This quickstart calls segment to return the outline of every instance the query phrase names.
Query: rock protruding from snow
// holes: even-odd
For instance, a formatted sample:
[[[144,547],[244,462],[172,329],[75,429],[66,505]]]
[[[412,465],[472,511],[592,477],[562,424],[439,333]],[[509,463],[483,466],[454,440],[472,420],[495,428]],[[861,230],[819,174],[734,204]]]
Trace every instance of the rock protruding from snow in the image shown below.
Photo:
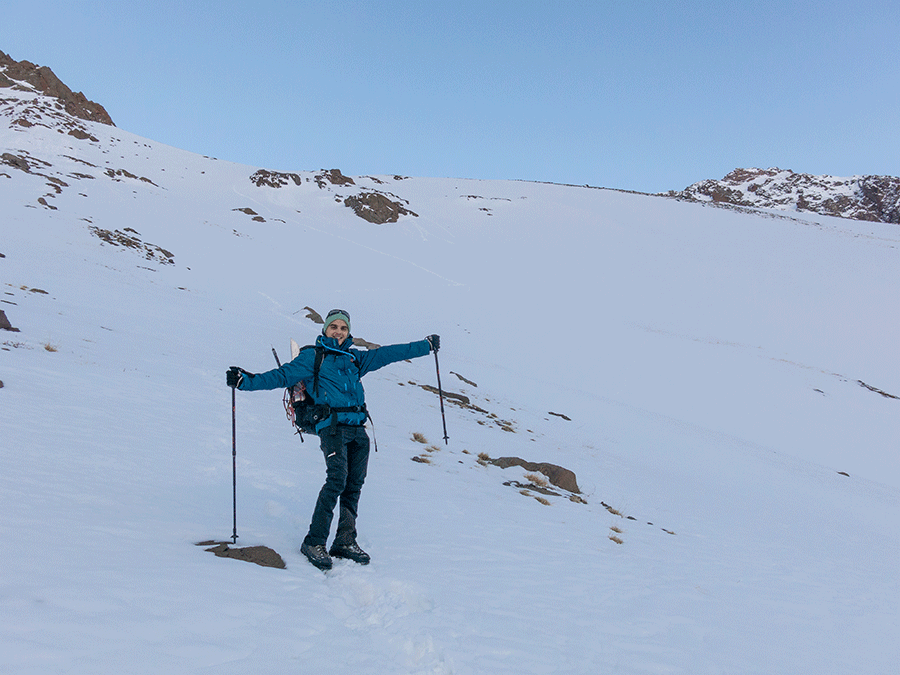
[[[369,222],[376,224],[394,223],[398,221],[400,216],[405,215],[417,216],[417,214],[404,207],[399,201],[392,200],[381,192],[370,191],[346,197],[344,201],[344,205],[351,208],[358,216]]]
[[[575,494],[581,494],[577,481],[575,473],[568,469],[554,464],[543,462],[537,463],[524,460],[518,457],[503,457],[495,459],[490,459],[489,463],[504,469],[514,466],[523,467],[526,471],[539,472],[546,475],[551,484]]]
[[[705,180],[694,184],[682,191],[670,191],[667,196],[693,201],[718,203],[745,207],[805,211],[850,219],[900,224],[900,177],[870,175],[845,178],[805,174],[776,168],[763,169],[753,168],[744,169],[738,168],[719,180]]]
[[[38,92],[57,99],[62,103],[67,113],[75,117],[89,121],[115,126],[111,118],[102,105],[87,99],[82,92],[74,92],[60,80],[49,67],[36,65],[28,61],[16,61],[0,50],[0,88],[21,88],[23,82]]]

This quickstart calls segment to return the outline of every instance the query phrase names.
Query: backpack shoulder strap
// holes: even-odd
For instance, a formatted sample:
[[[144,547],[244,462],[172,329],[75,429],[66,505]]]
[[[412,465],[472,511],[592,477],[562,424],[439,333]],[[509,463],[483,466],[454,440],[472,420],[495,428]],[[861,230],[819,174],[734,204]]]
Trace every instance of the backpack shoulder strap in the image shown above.
[[[316,354],[314,362],[313,377],[313,389],[316,396],[318,394],[319,371],[324,357],[325,351],[324,347],[315,345]]]
[[[324,356],[325,348],[318,345],[306,345],[299,348],[297,356],[302,352],[309,349],[315,349],[316,353],[314,361],[313,376],[313,389],[314,395],[318,393],[318,388],[319,372]]]

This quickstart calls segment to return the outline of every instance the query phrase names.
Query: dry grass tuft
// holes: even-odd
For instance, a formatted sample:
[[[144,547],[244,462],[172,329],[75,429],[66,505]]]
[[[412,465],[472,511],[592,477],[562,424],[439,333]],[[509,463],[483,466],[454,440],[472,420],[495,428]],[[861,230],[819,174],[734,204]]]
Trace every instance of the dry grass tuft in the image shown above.
[[[575,494],[573,494],[569,496],[569,500],[576,503],[587,504],[586,500],[580,496]]]
[[[537,486],[546,488],[548,485],[548,481],[541,475],[534,473],[526,473],[525,478],[532,484]]]
[[[622,531],[618,526],[614,525],[609,528],[609,529],[614,532],[620,534],[622,533]]]
[[[428,441],[424,435],[418,432],[413,433],[411,438],[416,442],[424,444],[428,444]]]
[[[439,452],[440,448],[434,445],[431,445],[426,448],[427,453],[428,452]]]
[[[45,350],[52,353],[58,352],[58,347],[48,342],[43,345]]]
[[[481,452],[477,455],[479,459],[484,461],[487,462],[491,460],[490,456],[486,453],[485,452]]]
[[[535,499],[540,503],[546,506],[550,506],[551,502],[543,497],[539,496],[535,496]]]
[[[410,459],[415,462],[422,463],[430,464],[431,462],[429,458],[425,456],[415,456]]]
[[[618,544],[622,544],[624,543],[622,539],[617,536],[613,535],[610,535],[609,538],[612,541]]]

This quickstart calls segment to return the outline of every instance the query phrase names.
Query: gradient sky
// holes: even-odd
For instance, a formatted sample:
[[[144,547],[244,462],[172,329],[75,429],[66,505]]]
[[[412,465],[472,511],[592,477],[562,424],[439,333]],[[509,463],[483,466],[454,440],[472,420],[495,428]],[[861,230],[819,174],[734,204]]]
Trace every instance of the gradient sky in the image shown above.
[[[119,127],[153,140],[212,157],[283,171],[337,168],[350,175],[390,175],[533,180],[659,192],[722,176],[736,167],[779,167],[817,175],[900,174],[900,2],[890,0],[713,2],[708,0],[650,1],[411,0],[359,1],[107,1],[7,0],[0,11],[0,49],[16,59],[49,66],[66,84],[104,106]]]

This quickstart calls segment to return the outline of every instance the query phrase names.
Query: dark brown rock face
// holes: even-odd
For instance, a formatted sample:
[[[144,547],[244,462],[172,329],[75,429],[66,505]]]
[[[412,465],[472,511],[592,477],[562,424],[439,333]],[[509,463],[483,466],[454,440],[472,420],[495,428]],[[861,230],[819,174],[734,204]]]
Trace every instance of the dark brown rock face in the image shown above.
[[[0,50],[0,88],[13,87],[18,82],[26,82],[45,95],[59,99],[63,104],[67,113],[81,119],[115,126],[111,118],[103,106],[87,99],[82,92],[74,92],[60,80],[49,67],[36,65],[27,61],[16,61]]]
[[[397,201],[393,201],[383,194],[374,192],[363,192],[357,195],[347,197],[344,201],[345,206],[351,208],[358,216],[371,223],[380,224],[397,222],[401,215],[408,215],[417,216],[417,214],[407,209]]]
[[[342,174],[342,172],[338,169],[331,169],[315,176],[315,180],[319,188],[325,188],[328,183],[339,186],[346,185],[355,185],[355,181],[351,178]]]

